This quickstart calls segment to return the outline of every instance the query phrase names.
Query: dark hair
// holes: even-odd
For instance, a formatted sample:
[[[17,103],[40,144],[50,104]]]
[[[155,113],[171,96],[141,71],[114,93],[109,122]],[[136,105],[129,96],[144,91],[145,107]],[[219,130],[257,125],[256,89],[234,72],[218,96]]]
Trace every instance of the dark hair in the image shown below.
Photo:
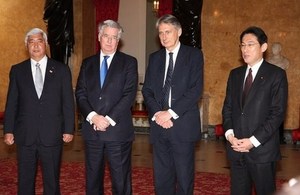
[[[181,29],[181,25],[179,21],[175,16],[168,14],[167,14],[162,16],[157,20],[156,25],[157,30],[158,28],[158,26],[163,23],[167,24],[171,24],[172,25],[176,27],[174,28]]]
[[[260,28],[255,26],[250,26],[252,27],[249,27],[241,33],[240,38],[240,42],[242,42],[243,37],[247,34],[252,34],[257,37],[257,39],[260,45],[261,45],[268,42],[268,38],[264,31]]]

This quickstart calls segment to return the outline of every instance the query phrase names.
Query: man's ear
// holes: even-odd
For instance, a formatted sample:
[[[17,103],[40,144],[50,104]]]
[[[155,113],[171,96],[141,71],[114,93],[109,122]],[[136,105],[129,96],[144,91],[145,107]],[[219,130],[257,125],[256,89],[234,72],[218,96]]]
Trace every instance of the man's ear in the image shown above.
[[[180,37],[182,33],[182,28],[179,28],[178,31],[178,37]]]
[[[268,46],[268,44],[267,43],[263,43],[261,47],[261,51],[264,52],[267,50]]]

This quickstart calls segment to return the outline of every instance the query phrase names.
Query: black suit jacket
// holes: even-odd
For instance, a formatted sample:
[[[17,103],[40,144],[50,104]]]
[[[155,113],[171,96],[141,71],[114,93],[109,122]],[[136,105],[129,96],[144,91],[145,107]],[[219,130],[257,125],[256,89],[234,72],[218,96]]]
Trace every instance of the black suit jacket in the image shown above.
[[[285,71],[280,68],[265,61],[264,60],[258,71],[244,105],[242,108],[242,99],[243,85],[247,66],[241,66],[231,71],[228,79],[226,96],[223,108],[223,125],[225,130],[233,129],[235,135],[238,139],[243,138],[249,138],[253,135],[262,144],[256,148],[252,148],[249,153],[244,153],[247,160],[254,163],[261,163],[275,161],[280,159],[279,128],[284,119],[287,104],[288,88],[287,79]],[[229,143],[227,146],[228,156],[230,160],[236,160],[240,158],[241,153],[233,151]]]
[[[62,134],[73,134],[74,130],[74,115],[75,111],[74,106],[74,100],[70,70],[68,66],[52,59],[48,58],[47,66],[45,75],[43,91],[40,100],[38,97],[36,92],[32,75],[31,64],[30,59],[13,66],[12,67],[10,73],[10,80],[5,111],[4,133],[13,133],[17,144],[24,145],[33,145],[38,139],[44,146],[51,146],[63,143],[62,142]]]
[[[177,142],[195,141],[199,139],[201,135],[200,124],[200,117],[198,105],[198,102],[203,89],[203,55],[201,51],[195,48],[181,44],[175,64],[172,80],[171,109],[175,111],[178,114],[179,118],[173,121],[173,127],[169,129],[172,139]],[[161,126],[157,125],[155,121],[151,121],[151,119],[155,113],[162,110],[162,91],[164,82],[166,57],[166,49],[162,49],[150,55],[148,66],[146,73],[144,85],[142,90],[146,106],[148,110],[150,119],[150,139],[152,143],[161,135],[162,131],[166,131]]]
[[[131,108],[136,97],[138,77],[137,66],[137,60],[133,57],[117,51],[112,60],[109,68],[102,89],[100,86],[100,77],[99,73],[100,69],[100,54],[95,55],[83,60],[77,83],[76,92],[75,94],[78,106],[84,118],[82,129],[82,133],[85,140],[93,140],[98,139],[105,141],[132,141],[134,138],[134,130],[132,121]],[[111,118],[116,122],[116,126],[109,126],[105,132],[99,131],[95,131],[90,123],[85,120],[88,114],[93,111],[104,116],[108,115]]]

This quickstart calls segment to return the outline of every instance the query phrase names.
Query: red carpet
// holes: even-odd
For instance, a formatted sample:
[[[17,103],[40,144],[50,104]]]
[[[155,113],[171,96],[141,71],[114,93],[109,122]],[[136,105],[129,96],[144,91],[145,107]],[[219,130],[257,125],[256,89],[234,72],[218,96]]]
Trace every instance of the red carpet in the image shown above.
[[[62,166],[60,183],[61,181],[61,191],[62,195],[84,195],[85,183],[85,178],[84,163],[76,162],[63,162]],[[229,184],[230,180],[229,176],[222,174],[210,173],[202,172],[198,172],[195,176],[195,187],[194,194],[201,195],[229,195]],[[17,174],[16,161],[12,160],[5,160],[1,159],[0,162],[0,195],[15,195],[17,192]],[[132,180],[133,182],[133,195],[150,195],[154,194],[153,179],[152,169],[139,167],[134,167],[133,170]],[[36,184],[36,195],[42,195],[42,184],[41,173],[39,169]],[[110,189],[111,185],[108,170],[104,180],[108,182],[105,183],[105,194],[110,195],[112,194]],[[280,189],[280,187],[284,181],[282,180],[277,180],[277,185]]]

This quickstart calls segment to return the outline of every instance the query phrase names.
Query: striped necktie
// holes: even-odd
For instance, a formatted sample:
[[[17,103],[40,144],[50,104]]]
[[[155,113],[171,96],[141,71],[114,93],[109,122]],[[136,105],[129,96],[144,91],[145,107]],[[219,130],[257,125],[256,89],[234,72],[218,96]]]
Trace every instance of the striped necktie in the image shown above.
[[[169,63],[166,77],[163,89],[163,94],[162,105],[163,109],[168,109],[170,107],[169,104],[169,98],[171,87],[172,82],[173,66],[173,54],[171,51],[169,54]]]

